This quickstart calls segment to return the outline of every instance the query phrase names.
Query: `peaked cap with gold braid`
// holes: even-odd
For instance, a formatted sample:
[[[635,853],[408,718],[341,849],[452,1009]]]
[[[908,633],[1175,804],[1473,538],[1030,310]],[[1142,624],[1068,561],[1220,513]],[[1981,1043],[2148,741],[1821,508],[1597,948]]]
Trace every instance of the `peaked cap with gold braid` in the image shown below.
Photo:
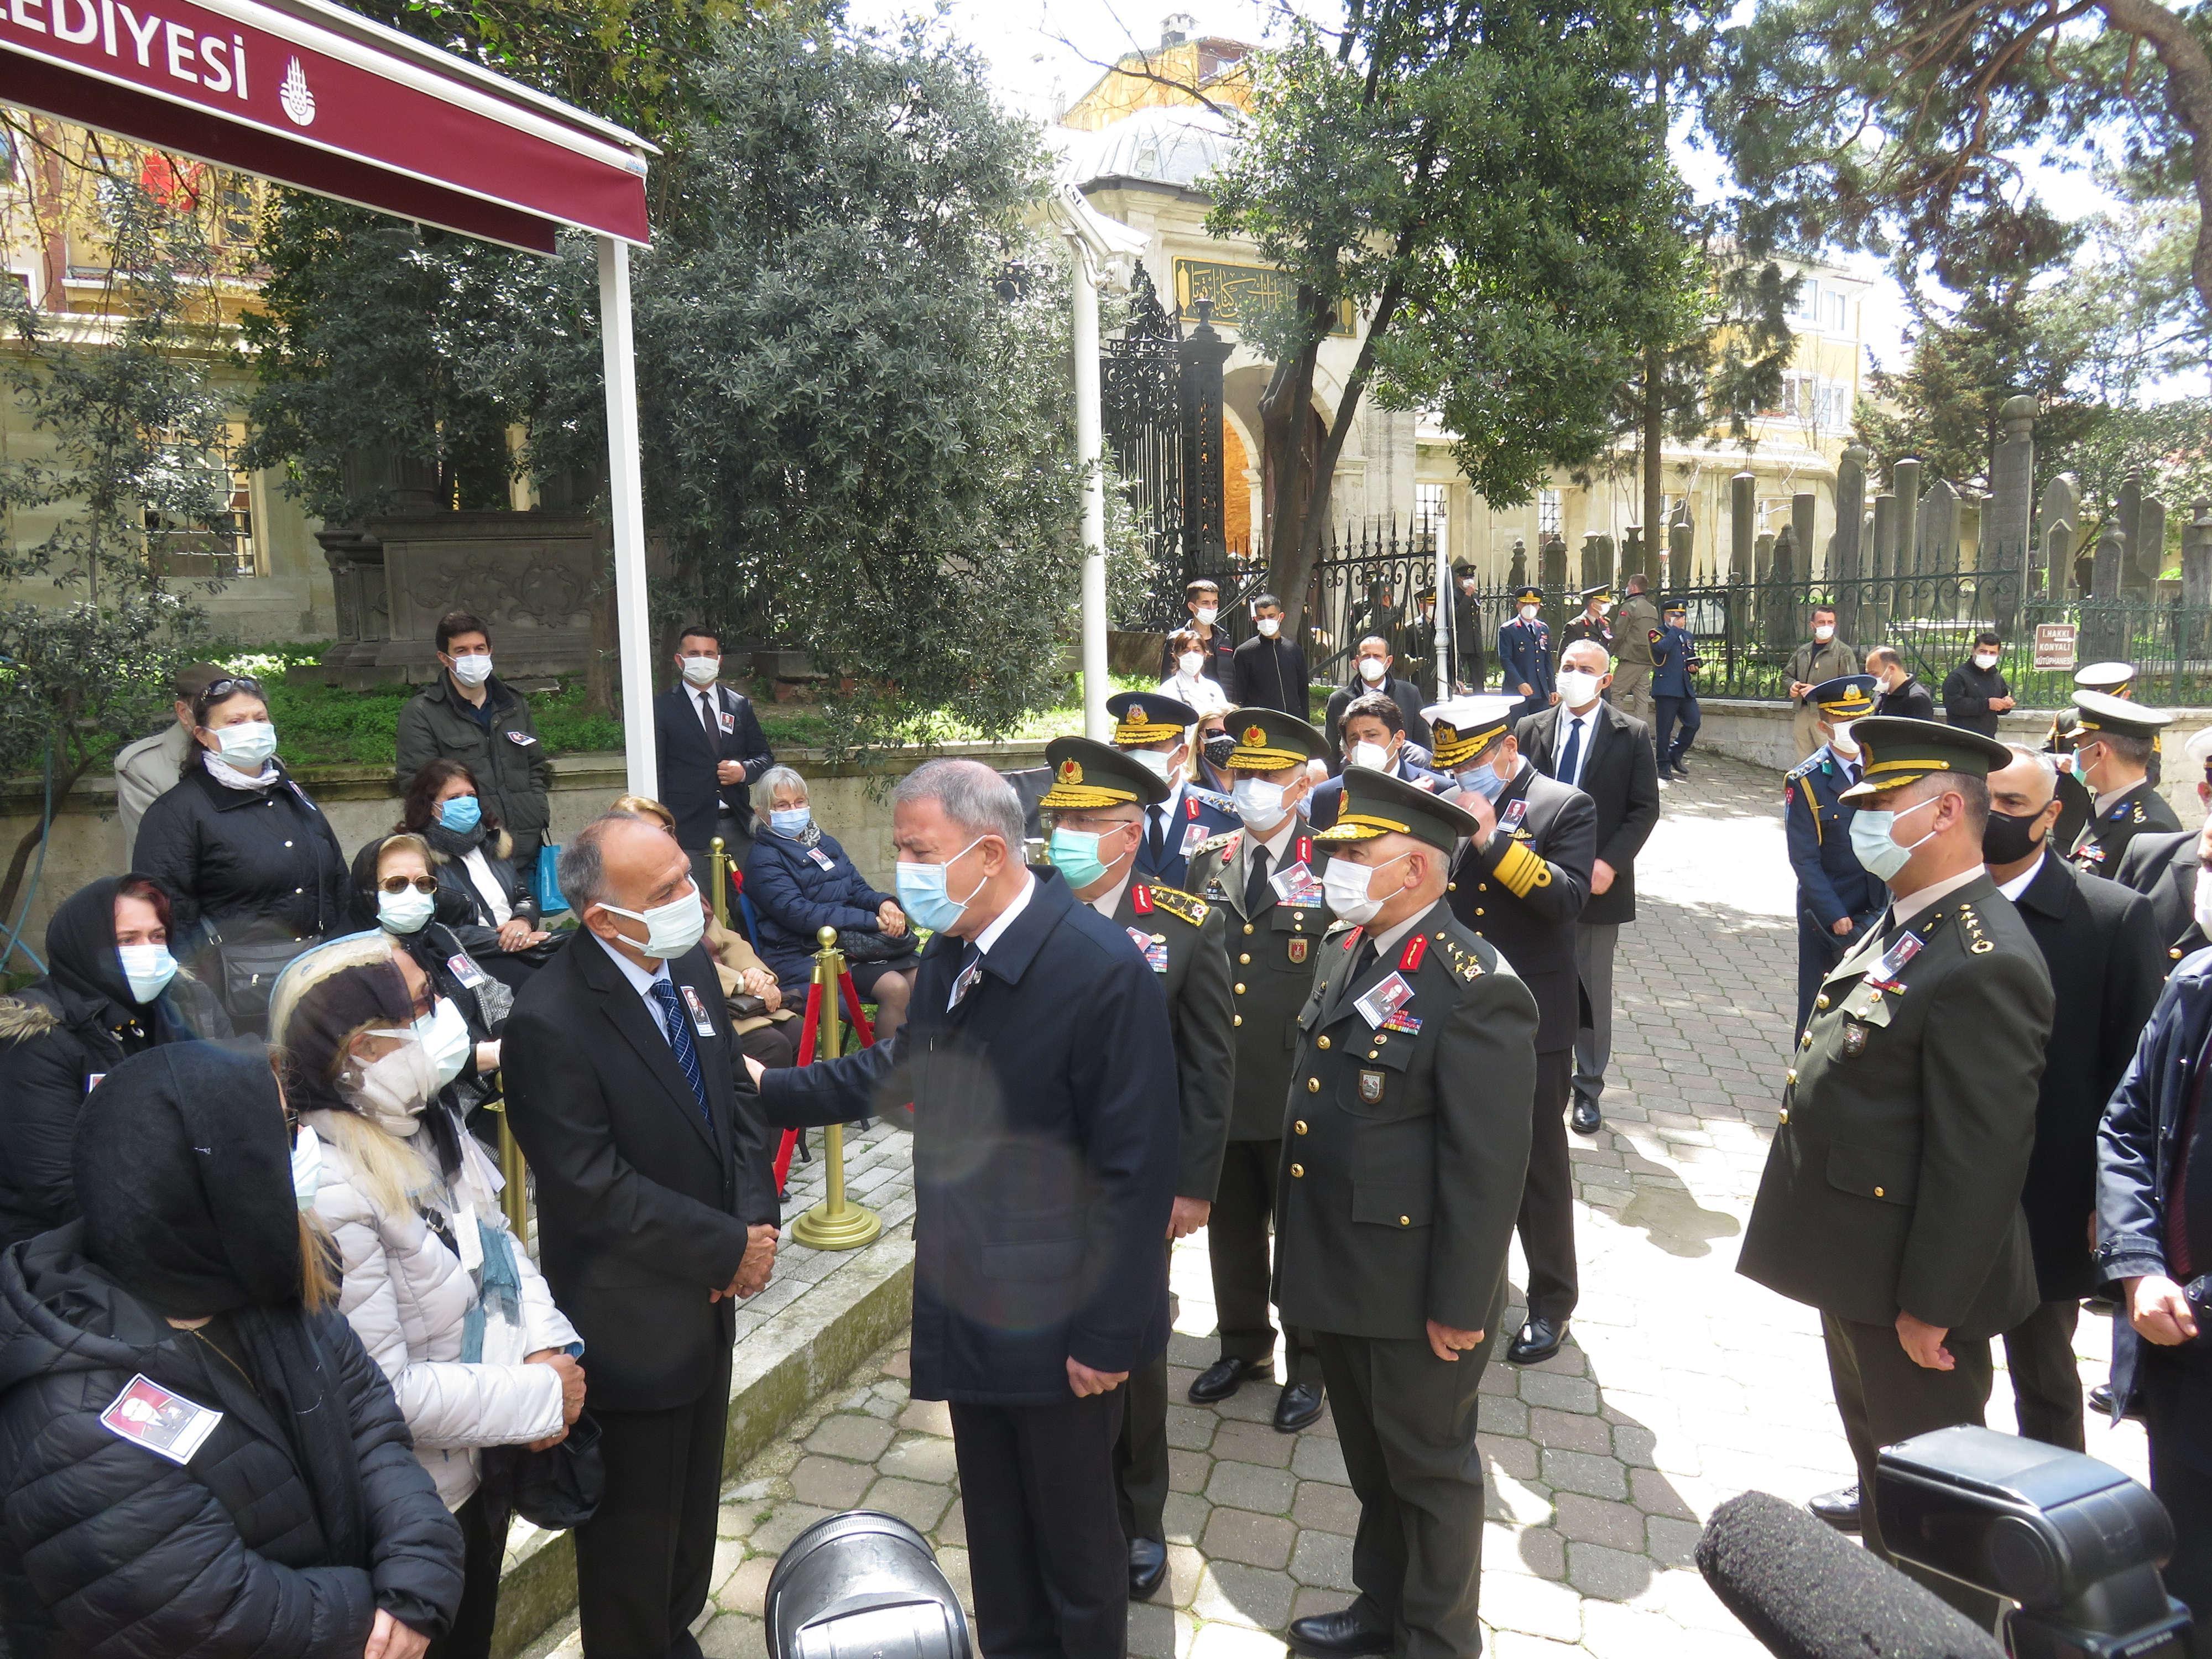
[[[1071,736],[1052,739],[1044,750],[1054,777],[1050,788],[1036,803],[1041,811],[1068,811],[1130,805],[1150,805],[1167,799],[1168,784],[1127,752],[1085,738]]]
[[[1472,836],[1480,826],[1473,815],[1450,800],[1384,772],[1357,765],[1347,765],[1342,775],[1345,786],[1343,806],[1334,824],[1314,834],[1315,841],[1334,842],[1371,840],[1389,833],[1407,834],[1449,852],[1461,837]]]
[[[1855,722],[1850,735],[1860,749],[1864,764],[1862,780],[1838,798],[1857,805],[1869,805],[1879,794],[1933,775],[1984,777],[2009,763],[2013,757],[2006,744],[1968,730],[1934,721],[1897,716],[1874,716]]]
[[[1200,720],[1200,711],[1178,699],[1153,692],[1128,691],[1115,694],[1106,701],[1107,712],[1117,720],[1113,742],[1121,748],[1145,748],[1181,740],[1188,729]]]
[[[1507,727],[1522,700],[1503,695],[1475,695],[1431,706],[1423,712],[1431,728],[1433,763],[1439,771],[1454,772],[1476,756]]]
[[[1273,708],[1249,708],[1231,710],[1224,717],[1227,732],[1237,742],[1224,766],[1225,770],[1273,773],[1328,755],[1327,741],[1310,723]]]

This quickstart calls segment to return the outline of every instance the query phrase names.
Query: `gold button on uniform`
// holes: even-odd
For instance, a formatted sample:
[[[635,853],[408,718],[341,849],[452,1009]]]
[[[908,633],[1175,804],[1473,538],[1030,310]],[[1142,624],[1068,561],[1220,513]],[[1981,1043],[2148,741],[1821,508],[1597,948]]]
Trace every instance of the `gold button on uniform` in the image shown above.
[[[1830,998],[1825,994],[1816,996],[1816,1009],[1823,1011],[1826,1010],[1830,1005]]]
[[[1789,1109],[1785,1108],[1781,1112],[1779,1115],[1779,1121],[1783,1125],[1789,1122],[1790,1115]]]
[[[1794,1068],[1787,1071],[1785,1076],[1785,1083],[1793,1086],[1797,1079],[1797,1073]]]
[[[1309,1133],[1309,1127],[1306,1121],[1303,1120],[1298,1120],[1294,1121],[1294,1133],[1302,1136]]]
[[[1475,911],[1475,915],[1479,917],[1483,916],[1486,913],[1484,908],[1478,906]]]
[[[1239,957],[1239,965],[1249,965],[1251,960],[1250,955],[1247,953],[1241,953]]]
[[[1242,1022],[1242,1015],[1232,1015],[1232,1025],[1241,1027]]]
[[[1448,892],[1455,892],[1457,885],[1455,882],[1448,882],[1447,888]]]
[[[1310,1093],[1318,1093],[1320,1090],[1320,1085],[1317,1078],[1309,1078],[1306,1086]]]
[[[1880,1198],[1885,1196],[1885,1188],[1878,1184],[1873,1189],[1873,1194],[1875,1197]]]
[[[1237,982],[1233,988],[1235,994],[1241,995],[1245,994],[1246,987],[1243,982]]]
[[[1294,1162],[1290,1167],[1290,1172],[1293,1178],[1302,1178],[1304,1172],[1302,1164]]]
[[[2175,960],[2179,960],[2183,954],[2182,951],[2178,947],[2170,948],[2169,953],[2170,958]]]
[[[1808,1031],[1801,1037],[1801,1049],[1809,1049],[1812,1044],[1812,1039]]]
[[[1331,1040],[1326,1034],[1316,1038],[1317,1046],[1322,1049],[1326,1050],[1331,1048]]]
[[[1251,935],[1255,930],[1255,925],[1248,922],[1243,924],[1243,933],[1248,936]]]
[[[1410,1217],[1402,1214],[1399,1218],[1399,1224],[1402,1227],[1410,1226]]]

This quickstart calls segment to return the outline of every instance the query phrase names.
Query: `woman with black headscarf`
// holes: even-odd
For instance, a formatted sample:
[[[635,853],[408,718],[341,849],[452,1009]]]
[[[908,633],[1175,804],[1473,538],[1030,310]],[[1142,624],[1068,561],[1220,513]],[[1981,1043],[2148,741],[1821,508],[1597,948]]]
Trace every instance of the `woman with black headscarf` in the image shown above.
[[[289,1659],[416,1659],[450,1621],[462,1589],[460,1534],[415,1455],[389,1385],[333,1308],[325,1267],[298,1207],[283,1101],[264,1060],[208,1044],[180,1042],[124,1059],[86,1102],[74,1148],[82,1218],[0,1255],[0,1610],[11,1650],[26,1659],[72,1659],[88,1655],[284,1655]]]
[[[0,1249],[71,1219],[76,1213],[70,1149],[80,1109],[93,1084],[129,1055],[162,1043],[230,1035],[231,1027],[208,988],[179,968],[168,949],[171,914],[168,897],[150,878],[135,875],[95,880],[61,902],[46,930],[47,975],[0,1002]]]
[[[438,1030],[456,1019],[412,958],[367,933],[325,943],[293,963],[271,996],[271,1038],[281,1055],[288,1100],[321,1152],[313,1213],[337,1246],[343,1278],[339,1307],[392,1386],[422,1460],[461,1526],[466,1547],[466,1589],[450,1636],[433,1647],[433,1659],[487,1659],[492,1638],[509,1514],[497,1481],[486,1482],[485,1448],[554,1444],[580,1415],[585,1385],[580,1341],[506,1220],[497,1200],[502,1180],[464,1122],[449,1087],[459,1058]]]

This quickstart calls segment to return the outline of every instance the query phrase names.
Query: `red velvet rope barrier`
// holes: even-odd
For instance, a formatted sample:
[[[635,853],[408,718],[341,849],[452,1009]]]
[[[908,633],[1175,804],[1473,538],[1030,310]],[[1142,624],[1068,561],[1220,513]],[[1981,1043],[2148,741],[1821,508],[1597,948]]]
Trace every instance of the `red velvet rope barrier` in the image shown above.
[[[809,986],[795,1064],[805,1066],[812,1063],[817,1051],[822,1013],[821,987],[817,983]],[[873,1046],[873,1030],[862,1012],[860,1000],[849,970],[840,975],[842,999],[849,1024],[862,1047]],[[786,1129],[774,1164],[777,1191],[783,1190],[799,1140],[799,1131]]]

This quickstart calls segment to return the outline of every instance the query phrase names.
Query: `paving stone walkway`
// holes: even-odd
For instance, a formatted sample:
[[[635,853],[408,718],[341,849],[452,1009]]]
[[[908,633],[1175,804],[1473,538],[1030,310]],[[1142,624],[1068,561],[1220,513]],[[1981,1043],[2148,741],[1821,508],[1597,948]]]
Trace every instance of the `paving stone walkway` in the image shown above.
[[[1702,1520],[1720,1500],[1754,1486],[1799,1501],[1850,1478],[1814,1316],[1735,1275],[1734,1257],[1776,1117],[1794,1003],[1794,904],[1772,775],[1731,762],[1696,757],[1691,781],[1667,786],[1667,813],[1638,866],[1639,921],[1624,933],[1617,969],[1616,1046],[1603,1132],[1575,1146],[1583,1296],[1568,1349],[1540,1369],[1493,1364],[1484,1376],[1481,1421],[1489,1493],[1481,1605],[1489,1651],[1510,1659],[1584,1653],[1605,1659],[1722,1658],[1763,1652],[1717,1603],[1691,1565]],[[1329,1419],[1294,1437],[1268,1425],[1275,1389],[1249,1386],[1218,1408],[1171,1406],[1170,1583],[1154,1603],[1133,1607],[1129,1647],[1144,1659],[1279,1659],[1290,1618],[1346,1604],[1356,1510]],[[719,1659],[764,1654],[759,1613],[775,1554],[816,1518],[863,1504],[906,1516],[935,1540],[945,1571],[967,1595],[965,1536],[945,1407],[907,1397],[905,1352],[895,1345],[860,1368],[729,1483],[704,1650]],[[1203,1234],[1174,1252],[1176,1333],[1170,1353],[1174,1400],[1216,1351]],[[2142,1478],[2141,1430],[2091,1425],[2090,1451]],[[2084,1318],[2080,1338],[2085,1382],[2101,1379],[2110,1328],[2102,1317]],[[1991,1425],[2013,1426],[2002,1370]]]

